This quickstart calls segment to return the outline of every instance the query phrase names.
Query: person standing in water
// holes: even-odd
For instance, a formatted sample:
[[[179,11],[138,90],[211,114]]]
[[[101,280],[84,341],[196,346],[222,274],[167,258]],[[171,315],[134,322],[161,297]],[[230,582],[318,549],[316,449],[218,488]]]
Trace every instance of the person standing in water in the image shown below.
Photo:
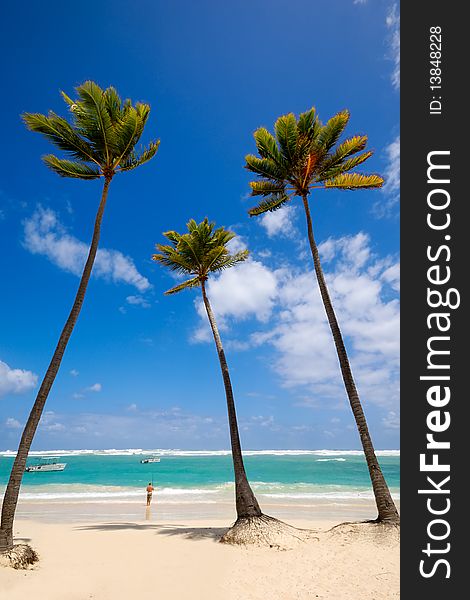
[[[152,494],[155,488],[154,487],[150,481],[146,489],[147,493],[147,506],[149,507],[151,503],[152,498]]]

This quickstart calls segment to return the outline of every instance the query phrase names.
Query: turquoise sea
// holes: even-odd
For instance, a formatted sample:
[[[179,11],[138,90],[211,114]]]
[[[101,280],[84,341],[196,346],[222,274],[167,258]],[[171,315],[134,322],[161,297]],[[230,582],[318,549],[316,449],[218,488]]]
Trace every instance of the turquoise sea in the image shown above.
[[[231,456],[228,451],[130,450],[80,450],[31,453],[28,464],[37,462],[38,456],[61,456],[60,461],[68,464],[63,472],[25,473],[20,498],[25,501],[100,502],[141,502],[143,488],[151,481],[157,487],[159,501],[166,503],[215,503],[232,495],[233,483]],[[372,498],[369,476],[362,452],[335,450],[297,451],[244,451],[247,474],[259,499],[268,502],[309,502],[318,499],[341,501]],[[400,461],[399,450],[377,452],[385,476],[395,498],[399,498],[399,479]],[[4,490],[13,460],[13,453],[3,451],[0,455],[0,493]],[[157,453],[161,458],[160,463],[140,464],[141,458]]]

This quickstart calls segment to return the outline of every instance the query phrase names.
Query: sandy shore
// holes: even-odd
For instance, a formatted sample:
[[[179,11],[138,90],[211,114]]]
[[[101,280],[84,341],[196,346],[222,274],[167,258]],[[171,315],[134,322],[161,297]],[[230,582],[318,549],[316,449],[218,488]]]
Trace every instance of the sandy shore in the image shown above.
[[[269,597],[279,600],[392,600],[399,597],[399,547],[397,534],[376,535],[369,528],[358,531],[350,526],[329,533],[329,528],[343,520],[344,514],[339,514],[336,520],[288,520],[291,524],[316,531],[315,538],[292,549],[283,551],[267,548],[228,547],[217,542],[231,520],[226,514],[198,520],[175,518],[163,520],[157,510],[143,518],[125,518],[126,507],[113,507],[112,518],[102,519],[95,505],[92,519],[85,521],[86,509],[79,520],[73,517],[78,507],[62,506],[62,522],[56,523],[37,505],[22,507],[23,518],[16,521],[15,530],[16,542],[31,544],[40,555],[40,563],[29,571],[17,571],[0,567],[0,598],[15,600],[33,597],[37,600],[120,600],[161,598],[165,600],[264,600]],[[139,506],[140,515],[146,509]],[[323,517],[329,516],[329,512],[322,512]]]

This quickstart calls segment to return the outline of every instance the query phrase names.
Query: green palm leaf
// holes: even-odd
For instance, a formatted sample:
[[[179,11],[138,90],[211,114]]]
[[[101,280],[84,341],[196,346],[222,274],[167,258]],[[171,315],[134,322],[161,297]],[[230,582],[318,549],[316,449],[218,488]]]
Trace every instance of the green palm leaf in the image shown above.
[[[325,181],[324,184],[326,188],[348,189],[350,190],[370,188],[381,188],[384,182],[382,177],[375,174],[367,175],[356,173],[345,173],[333,178]]]
[[[154,157],[158,150],[160,144],[160,140],[157,140],[150,143],[147,147],[142,149],[138,152],[132,152],[124,161],[120,163],[120,171],[128,171],[133,169],[144,164],[149,161]]]
[[[316,116],[316,112],[314,106],[310,110],[300,114],[297,126],[299,134],[310,135],[313,139],[316,133],[320,130],[320,125]]]
[[[372,156],[373,152],[372,151],[369,151],[343,161],[336,165],[328,169],[323,168],[319,175],[316,177],[316,181],[323,181],[327,179],[330,179],[342,173],[346,173],[365,161]]]
[[[264,213],[268,212],[272,212],[281,208],[284,204],[290,200],[289,196],[283,193],[279,194],[274,194],[268,197],[257,205],[249,210],[248,212],[250,216],[258,216]]]
[[[296,153],[298,136],[297,123],[294,113],[289,113],[289,114],[279,117],[275,124],[275,129],[277,140],[283,156],[288,163],[292,163],[294,161]]]
[[[254,181],[250,182],[250,186],[252,190],[252,196],[262,195],[265,196],[273,194],[285,194],[285,186],[284,182],[276,182],[264,180],[259,181]]]
[[[271,159],[267,158],[259,158],[253,155],[248,155],[245,157],[246,163],[245,168],[263,177],[273,180],[282,180],[285,178],[286,174],[285,170],[279,167],[278,164]]]
[[[165,295],[172,295],[181,291],[192,288],[200,286],[200,280],[198,276],[194,278],[186,281],[164,292]]]
[[[326,171],[340,164],[351,155],[361,151],[366,147],[368,136],[354,136],[354,137],[346,140],[339,145],[334,153],[330,154],[322,163],[322,170]]]
[[[64,159],[60,159],[53,155],[47,155],[43,157],[44,163],[52,170],[62,177],[67,177],[83,179],[96,179],[100,177],[100,171],[96,168],[81,162],[68,160]]]
[[[51,142],[60,149],[65,151],[74,158],[85,161],[97,162],[97,157],[94,156],[94,151],[86,141],[81,138],[66,120],[50,112],[48,116],[37,113],[23,113],[22,118],[29,130],[43,134]]]
[[[350,114],[348,110],[345,110],[338,113],[329,120],[319,131],[316,141],[317,147],[326,153],[335,145],[345,128],[350,118]]]
[[[259,128],[254,132],[254,136],[258,152],[262,158],[274,160],[276,164],[281,165],[283,161],[282,157],[277,146],[275,138],[264,128]]]
[[[95,147],[107,164],[111,163],[112,156],[119,152],[117,138],[113,130],[111,118],[106,106],[106,97],[105,93],[97,84],[92,81],[86,81],[85,83],[77,87],[77,93],[80,99],[77,108],[73,113],[76,118],[77,124]]]

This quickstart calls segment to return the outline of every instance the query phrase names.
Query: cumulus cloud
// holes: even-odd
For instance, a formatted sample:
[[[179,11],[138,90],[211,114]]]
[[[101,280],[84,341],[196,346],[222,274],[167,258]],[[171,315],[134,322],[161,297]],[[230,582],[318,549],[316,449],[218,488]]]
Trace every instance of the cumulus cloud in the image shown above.
[[[136,306],[140,306],[143,308],[150,308],[150,304],[143,296],[137,295],[131,295],[126,297],[126,300],[128,304]]]
[[[60,433],[65,431],[66,427],[61,421],[59,416],[53,411],[45,411],[42,416],[39,426],[39,430],[50,433]]]
[[[22,425],[17,419],[13,418],[9,417],[11,418],[7,418],[5,422],[5,426],[9,429],[18,429],[22,428]]]
[[[100,383],[96,383],[90,386],[85,389],[86,392],[101,392],[102,388],[102,384]]]
[[[12,368],[7,364],[0,360],[0,397],[10,394],[20,394],[30,390],[36,386],[38,379],[37,375],[30,371],[16,368]]]
[[[269,320],[277,293],[277,282],[275,274],[258,261],[248,260],[234,268],[222,272],[220,276],[210,279],[207,288],[209,298],[221,329],[225,328],[227,320],[234,319],[243,320],[251,317],[263,322]],[[193,335],[193,341],[209,341],[211,337],[204,305],[198,298],[195,303],[198,312],[202,320],[202,324]]]
[[[263,215],[260,220],[260,223],[267,233],[268,237],[282,236],[287,237],[292,237],[295,235],[296,231],[294,224],[295,212],[295,206],[285,206],[273,212],[268,212]]]
[[[89,246],[68,233],[55,212],[48,208],[38,207],[31,217],[24,222],[24,247],[33,253],[43,255],[60,268],[80,277],[89,250]],[[151,287],[149,280],[139,273],[132,259],[114,249],[98,249],[93,271],[94,275],[103,279],[117,283],[124,283],[135,286],[141,293]]]
[[[325,275],[338,320],[347,345],[353,370],[362,398],[381,406],[391,408],[398,402],[399,335],[399,305],[396,293],[399,283],[399,263],[391,257],[379,260],[371,251],[369,237],[362,232],[357,235],[328,240],[319,246],[324,260]],[[292,388],[305,388],[310,392],[301,403],[314,406],[318,399],[330,399],[333,407],[338,407],[338,399],[345,399],[344,389],[332,337],[314,273],[283,270],[277,272],[277,291],[274,318],[265,329],[251,335],[250,341],[252,345],[270,344],[275,350],[274,368],[284,386]]]

